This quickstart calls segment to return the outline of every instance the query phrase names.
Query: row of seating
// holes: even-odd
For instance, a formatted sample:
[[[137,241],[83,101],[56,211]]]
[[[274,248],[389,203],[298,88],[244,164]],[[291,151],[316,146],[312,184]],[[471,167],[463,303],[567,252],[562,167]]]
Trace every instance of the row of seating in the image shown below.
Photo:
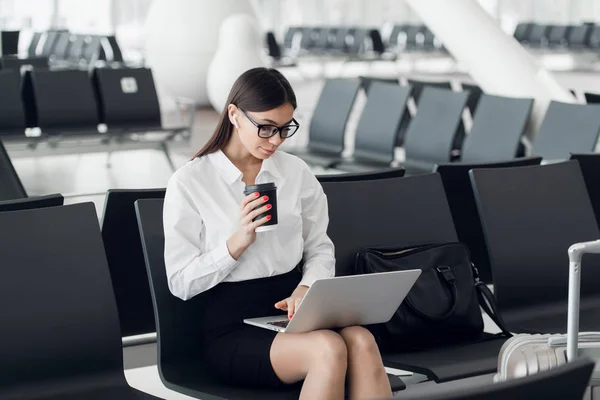
[[[266,32],[266,43],[269,56],[278,62],[287,59],[295,60],[299,58],[316,57],[338,58],[360,60],[380,58],[385,50],[379,31],[375,29],[339,26],[341,27],[289,27],[285,34],[282,45],[280,45],[273,32]]]
[[[400,52],[441,52],[445,53],[446,51],[441,42],[427,26],[423,24],[396,24],[392,29],[389,35],[384,38],[385,44],[391,51]]]
[[[179,110],[179,126],[163,126],[160,106],[151,70],[147,68],[95,68],[90,72],[82,70],[68,69],[55,70],[44,68],[25,69],[22,76],[17,70],[0,70],[0,139],[20,152],[25,145],[26,151],[36,150],[42,143],[55,152],[70,152],[109,151],[114,148],[152,148],[162,152],[171,168],[176,169],[167,148],[168,143],[177,137],[189,135],[195,113],[190,112],[189,120],[185,122]],[[177,101],[178,108],[190,107],[192,103]]]
[[[102,35],[80,34],[73,33],[66,30],[51,30],[43,32],[35,32],[32,37],[28,47],[27,58],[44,57],[49,59],[52,65],[69,67],[86,68],[93,65],[98,61],[103,61],[112,64],[122,64],[124,60],[121,49],[114,35],[110,35],[106,36]]]
[[[350,158],[343,157],[347,123],[361,85],[359,79],[327,79],[310,122],[308,145],[303,148],[290,148],[291,152],[301,157],[309,164],[351,172],[361,171],[388,166],[400,161],[409,173],[431,172],[435,164],[458,161],[465,162],[496,162],[526,155],[538,155],[549,161],[568,159],[570,153],[594,152],[600,132],[600,107],[596,104],[575,104],[552,101],[528,151],[522,139],[527,129],[533,98],[510,98],[482,93],[478,88],[456,92],[451,90],[448,82],[429,83],[408,80],[408,85],[399,85],[397,81],[363,80],[362,85],[368,84],[367,99],[356,128],[354,152]],[[463,121],[464,108],[469,108],[473,116],[471,129],[466,133]],[[407,112],[407,101],[412,97],[416,102],[416,115]],[[401,145],[406,153],[403,161],[395,158],[395,148]]]
[[[423,53],[446,52],[438,38],[423,24],[396,24],[388,36],[382,37],[380,29],[348,26],[294,26],[287,28],[281,46],[272,31],[266,33],[266,42],[269,56],[277,62],[281,62],[285,59],[291,59],[285,66],[293,65],[293,61],[308,56],[312,57],[341,58],[345,60],[394,60],[401,54],[416,52]]]
[[[559,25],[543,24],[532,22],[521,22],[516,27],[512,36],[522,44],[532,49],[538,49],[555,51],[559,50],[576,51],[587,50],[592,51],[596,51],[600,50],[600,25],[586,22],[579,25]]]
[[[95,68],[91,75],[82,70],[52,70],[35,68],[25,72],[23,76],[16,70],[0,70],[0,90],[3,94],[0,103],[0,136],[25,137],[25,128],[39,128],[44,135],[73,134],[98,134],[98,124],[105,124],[109,132],[162,130],[160,108],[151,69],[145,68],[127,68],[119,69]]]
[[[228,387],[211,378],[196,348],[200,300],[181,301],[169,293],[164,262],[164,237],[162,223],[163,189],[148,191],[112,191],[108,194],[101,236],[93,205],[81,204],[16,212],[0,212],[0,251],[5,279],[0,280],[0,304],[12,304],[0,309],[3,356],[0,365],[10,366],[11,375],[0,377],[0,397],[7,398],[18,392],[33,393],[55,390],[88,391],[86,399],[97,393],[118,395],[130,390],[123,377],[117,310],[121,319],[121,333],[135,316],[122,310],[148,307],[151,292],[158,339],[159,373],[166,387],[199,398],[297,398],[297,387],[274,391]],[[487,246],[496,298],[501,314],[512,332],[564,332],[566,328],[568,265],[567,247],[576,242],[597,239],[600,231],[591,205],[600,203],[587,188],[578,160],[546,165],[515,166],[524,160],[515,160],[502,165],[479,165],[459,173],[468,186],[453,185],[441,172],[402,178],[402,170],[350,175],[331,175],[318,177],[328,198],[330,219],[328,234],[336,245],[336,275],[350,274],[355,253],[364,246],[405,246],[462,240],[455,224],[456,217],[447,193],[455,191],[454,197],[473,195]],[[383,354],[385,365],[420,372],[439,383],[496,371],[498,350],[506,338],[483,336],[480,341],[407,353]],[[583,263],[581,330],[598,330],[600,318],[599,257],[589,256]],[[597,189],[600,155],[588,155],[593,178],[586,181]],[[353,212],[366,201],[370,204],[368,215]],[[19,301],[23,286],[29,288],[27,302]],[[21,208],[30,208],[35,199],[21,200]],[[118,254],[115,244],[136,251]],[[54,368],[48,369],[46,360],[54,360]]]

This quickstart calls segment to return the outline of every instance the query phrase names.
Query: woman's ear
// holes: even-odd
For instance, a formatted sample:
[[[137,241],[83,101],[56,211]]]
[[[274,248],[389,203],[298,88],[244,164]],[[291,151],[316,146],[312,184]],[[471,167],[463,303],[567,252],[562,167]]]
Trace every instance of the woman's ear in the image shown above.
[[[239,129],[237,118],[237,112],[238,110],[236,106],[232,104],[229,104],[228,109],[228,116],[230,121],[235,127]]]

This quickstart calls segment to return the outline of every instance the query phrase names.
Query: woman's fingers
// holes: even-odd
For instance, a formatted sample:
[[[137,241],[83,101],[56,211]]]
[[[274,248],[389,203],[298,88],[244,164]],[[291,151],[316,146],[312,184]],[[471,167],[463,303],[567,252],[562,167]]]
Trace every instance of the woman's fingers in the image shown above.
[[[248,206],[248,204],[257,199],[258,199],[259,195],[261,195],[257,192],[253,192],[255,193],[251,193],[243,198],[240,208],[243,210]]]
[[[258,227],[264,224],[271,219],[271,216],[269,215],[266,216],[253,222],[250,226],[252,230],[254,230]]]
[[[272,208],[272,206],[268,204],[264,206],[256,209],[251,212],[244,218],[244,222],[246,223],[250,223],[253,219],[262,214],[265,213]]]
[[[250,199],[251,201],[247,202],[246,204],[242,203],[242,215],[247,215],[249,214],[258,207],[262,204],[269,200],[268,196],[263,196],[258,198]]]
[[[282,300],[276,303],[275,304],[275,308],[285,311],[287,311],[287,302],[286,300]]]
[[[288,318],[292,318],[300,304],[302,300],[302,299],[298,298],[294,298],[290,297],[290,298],[285,299],[275,303],[275,308],[288,312]]]

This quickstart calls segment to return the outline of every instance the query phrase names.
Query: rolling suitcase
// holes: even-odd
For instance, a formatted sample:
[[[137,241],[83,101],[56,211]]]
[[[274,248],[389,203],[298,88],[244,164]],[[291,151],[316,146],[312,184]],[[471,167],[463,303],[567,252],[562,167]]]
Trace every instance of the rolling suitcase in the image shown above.
[[[566,335],[546,334],[522,334],[516,335],[506,341],[500,350],[498,361],[498,370],[494,378],[494,382],[499,382],[530,375],[566,363],[579,355],[584,355],[596,361],[596,366],[590,382],[590,387],[583,399],[590,400],[600,400],[600,332],[593,332],[579,333],[579,325],[581,266],[581,256],[586,253],[600,253],[600,240],[590,242],[578,243],[571,246],[568,251],[570,262],[568,304],[568,323]]]

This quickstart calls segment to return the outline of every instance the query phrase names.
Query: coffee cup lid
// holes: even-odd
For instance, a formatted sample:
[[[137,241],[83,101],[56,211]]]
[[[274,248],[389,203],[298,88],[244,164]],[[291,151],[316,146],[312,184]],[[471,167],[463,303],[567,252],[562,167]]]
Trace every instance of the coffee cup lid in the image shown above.
[[[276,185],[272,182],[267,183],[251,185],[245,187],[244,192],[248,194],[250,193],[263,191],[268,190],[276,189]]]

